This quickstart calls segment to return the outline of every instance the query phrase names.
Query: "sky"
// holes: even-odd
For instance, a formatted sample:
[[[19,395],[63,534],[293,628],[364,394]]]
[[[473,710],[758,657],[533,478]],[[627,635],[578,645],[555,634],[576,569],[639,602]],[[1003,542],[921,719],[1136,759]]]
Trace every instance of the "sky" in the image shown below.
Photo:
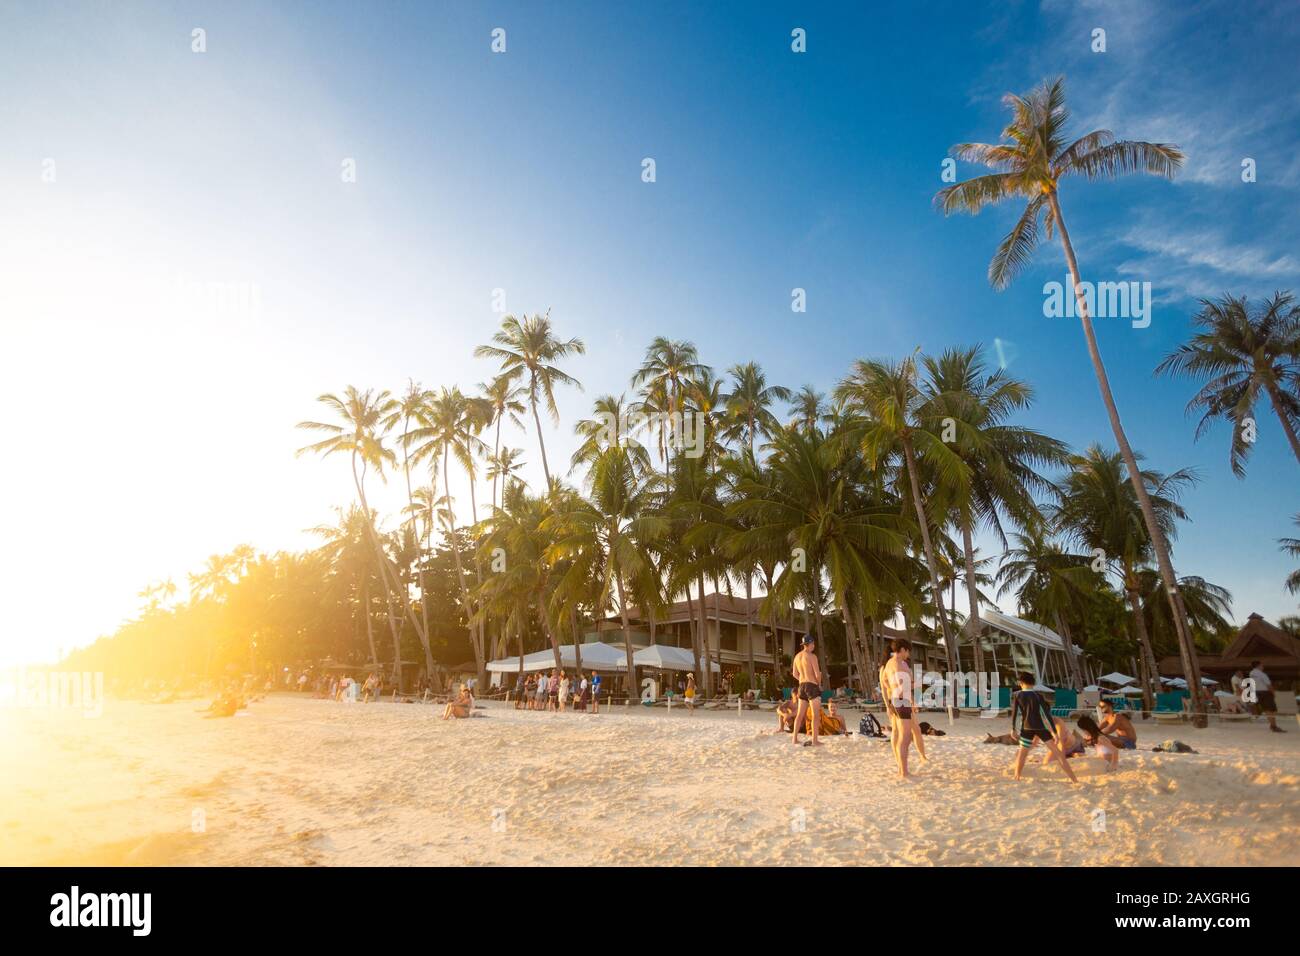
[[[1078,446],[1113,444],[1076,319],[1044,316],[1044,285],[1066,274],[1059,244],[1045,242],[1011,289],[995,293],[986,280],[988,260],[1018,209],[945,219],[931,205],[952,143],[995,140],[1006,121],[1000,97],[1063,73],[1076,132],[1106,126],[1120,137],[1177,143],[1188,155],[1178,179],[1064,184],[1060,198],[1085,280],[1151,282],[1152,324],[1099,318],[1098,336],[1129,437],[1151,468],[1199,472],[1174,549],[1176,567],[1230,588],[1235,620],[1297,612],[1282,583],[1291,566],[1276,544],[1300,509],[1298,466],[1266,407],[1246,479],[1230,474],[1226,426],[1194,441],[1190,381],[1152,377],[1155,365],[1187,335],[1198,297],[1300,290],[1300,74],[1294,5],[1258,2],[1065,2],[819,4],[389,3],[16,3],[0,2],[0,391],[7,441],[0,491],[7,510],[0,574],[6,598],[0,664],[43,660],[109,632],[138,611],[143,586],[170,577],[181,587],[209,556],[246,542],[261,550],[301,549],[352,493],[346,462],[294,456],[306,439],[294,424],[322,415],[315,396],[351,384],[402,391],[408,379],[471,390],[497,369],[471,354],[500,324],[494,301],[513,313],[550,312],[558,332],[588,345],[567,367],[585,388],[559,393],[562,427],[545,426],[550,461],[567,461],[573,423],[599,394],[622,392],[653,335],[692,340],[715,369],[755,359],[774,382],[830,390],[852,361],[976,343],[1037,389],[1024,423]],[[506,444],[525,449],[524,477],[541,486],[535,435],[507,431]],[[398,480],[371,497],[391,514],[403,494]],[[806,290],[807,312],[791,311],[794,288]],[[1242,159],[1255,160],[1256,182],[1242,182]],[[792,51],[793,30],[805,30],[807,52]]]

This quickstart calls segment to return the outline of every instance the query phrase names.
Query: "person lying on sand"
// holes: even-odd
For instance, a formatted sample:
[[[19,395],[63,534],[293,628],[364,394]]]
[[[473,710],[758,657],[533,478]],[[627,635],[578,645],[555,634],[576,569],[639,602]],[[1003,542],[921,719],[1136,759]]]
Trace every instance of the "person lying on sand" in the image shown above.
[[[920,732],[922,736],[929,736],[942,737],[947,735],[946,732],[936,728],[928,722],[922,721],[919,725]]]
[[[442,719],[446,720],[454,718],[467,718],[471,716],[474,706],[474,699],[466,684],[462,684],[458,695],[447,704]]]
[[[1073,783],[1078,783],[1077,778],[1062,753],[1064,746],[1057,736],[1057,730],[1046,704],[1034,689],[1035,677],[1027,672],[1021,672],[1017,679],[1021,689],[1015,696],[1012,712],[1012,728],[1015,732],[1019,721],[1019,748],[1014,763],[1014,780],[1020,780],[1025,762],[1033,746],[1040,740],[1047,747],[1050,757],[1058,762]]]
[[[989,744],[1018,745],[1019,740],[1016,735],[1009,733],[997,735],[986,733],[983,743]]]

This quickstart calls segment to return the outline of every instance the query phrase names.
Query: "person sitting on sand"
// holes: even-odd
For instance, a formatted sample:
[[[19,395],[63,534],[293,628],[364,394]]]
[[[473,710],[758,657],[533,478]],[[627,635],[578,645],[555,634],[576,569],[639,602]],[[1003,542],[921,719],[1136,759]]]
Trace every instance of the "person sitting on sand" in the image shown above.
[[[453,718],[467,718],[471,716],[474,705],[474,699],[467,685],[461,684],[458,696],[447,704],[442,719],[447,720]]]
[[[846,733],[847,729],[844,719],[838,715],[834,699],[827,702],[827,710],[822,714],[821,727],[821,733],[828,735],[842,735]]]
[[[1104,762],[1108,772],[1118,768],[1119,748],[1110,737],[1102,733],[1101,728],[1090,715],[1082,715],[1077,722],[1077,726],[1084,735],[1085,745],[1096,748],[1097,754]]]
[[[1023,768],[1031,748],[1039,741],[1043,742],[1049,751],[1049,756],[1060,764],[1071,781],[1077,783],[1077,778],[1063,755],[1064,746],[1057,736],[1057,729],[1045,702],[1033,688],[1036,682],[1034,676],[1027,672],[1021,672],[1017,679],[1021,689],[1015,696],[1011,717],[1013,733],[1017,731],[1017,720],[1019,724],[1018,734],[1020,746],[1014,762],[1014,780],[1020,780]]]
[[[792,694],[790,699],[782,700],[776,709],[778,720],[779,732],[786,733],[792,731],[796,708]]]
[[[1100,733],[1119,749],[1128,750],[1135,750],[1137,743],[1137,733],[1135,727],[1127,714],[1115,712],[1112,702],[1103,699],[1098,705],[1098,709],[1101,719],[1099,727]]]

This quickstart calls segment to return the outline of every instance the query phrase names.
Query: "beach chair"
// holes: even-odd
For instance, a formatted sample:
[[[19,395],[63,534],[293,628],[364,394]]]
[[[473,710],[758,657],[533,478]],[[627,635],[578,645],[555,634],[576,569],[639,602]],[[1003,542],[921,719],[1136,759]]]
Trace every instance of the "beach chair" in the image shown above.
[[[1071,718],[1081,712],[1078,706],[1078,691],[1062,688],[1055,691],[1051,714],[1055,717]]]
[[[1181,723],[1185,718],[1185,698],[1180,692],[1161,692],[1156,695],[1156,701],[1153,715],[1158,723]]]
[[[782,698],[784,701],[788,701],[791,699],[793,688],[787,687],[782,688]]]

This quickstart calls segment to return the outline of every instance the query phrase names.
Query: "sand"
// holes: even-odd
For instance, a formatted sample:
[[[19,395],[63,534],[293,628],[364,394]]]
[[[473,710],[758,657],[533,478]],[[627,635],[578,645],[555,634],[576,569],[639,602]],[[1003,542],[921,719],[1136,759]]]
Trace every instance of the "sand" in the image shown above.
[[[109,701],[98,720],[63,711],[0,710],[0,863],[8,865],[691,864],[842,864],[1287,865],[1300,859],[1300,728],[1284,717],[1285,736],[1254,722],[1198,730],[1139,723],[1142,752],[1124,754],[1120,772],[1107,775],[1094,757],[1073,762],[1082,784],[1070,786],[1059,768],[1040,766],[1041,746],[1019,784],[1009,778],[1014,748],[979,743],[985,731],[1006,732],[1008,720],[961,719],[947,738],[930,740],[930,760],[909,783],[895,780],[887,743],[854,737],[829,739],[821,749],[794,748],[769,713],[695,712],[615,708],[598,716],[520,712],[491,702],[471,721],[442,722],[433,706],[339,703],[275,694],[234,718],[202,719],[193,701],[164,704]],[[1198,755],[1154,754],[1149,748],[1171,736],[1197,747]]]

